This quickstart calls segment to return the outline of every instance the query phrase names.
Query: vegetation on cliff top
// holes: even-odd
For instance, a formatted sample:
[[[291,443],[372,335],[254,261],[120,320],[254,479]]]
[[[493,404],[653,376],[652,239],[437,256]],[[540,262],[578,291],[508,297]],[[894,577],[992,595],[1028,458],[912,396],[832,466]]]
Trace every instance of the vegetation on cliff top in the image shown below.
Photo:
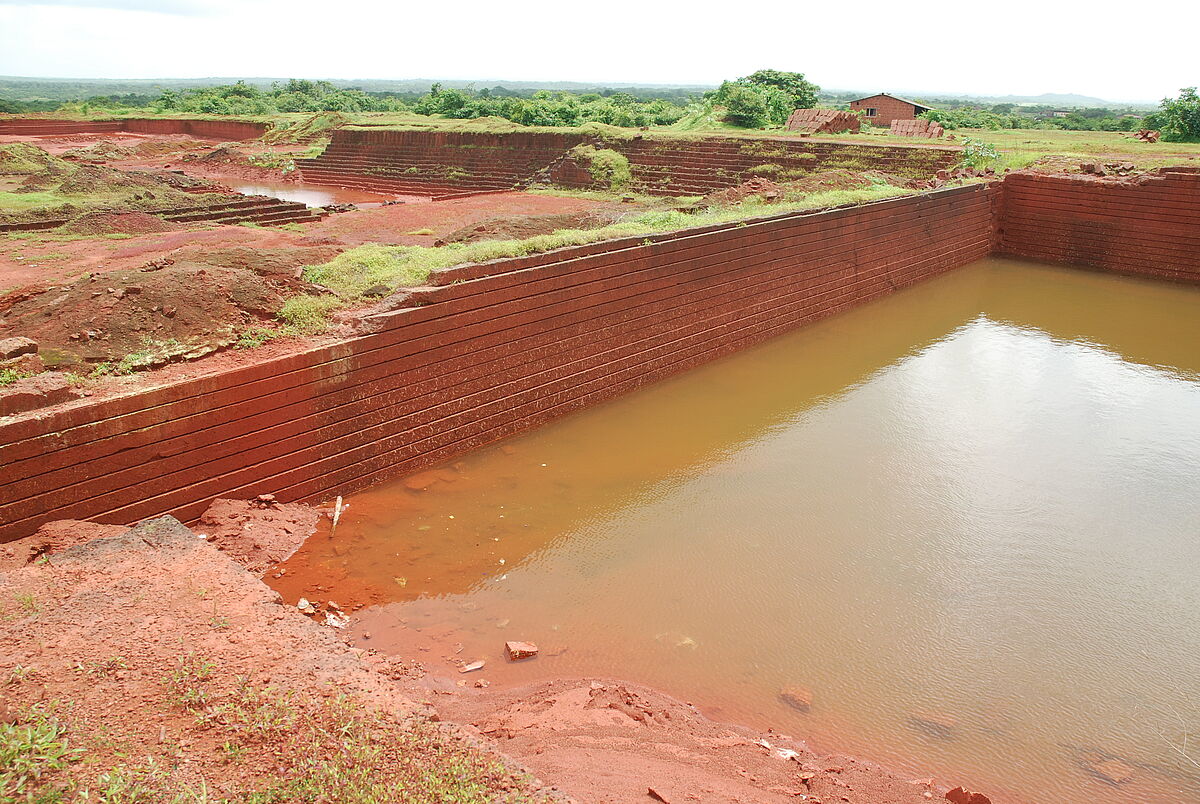
[[[711,207],[694,213],[668,209],[643,212],[606,227],[585,230],[569,229],[521,240],[490,240],[433,247],[367,244],[342,253],[329,262],[305,268],[303,278],[331,289],[348,304],[356,302],[365,290],[382,285],[392,290],[423,285],[433,270],[464,264],[543,253],[551,250],[624,237],[664,233],[716,224],[738,222],[763,216],[881,200],[911,194],[915,191],[879,183],[869,188],[820,192],[790,198],[785,195],[783,202],[770,204],[753,196],[740,204]]]

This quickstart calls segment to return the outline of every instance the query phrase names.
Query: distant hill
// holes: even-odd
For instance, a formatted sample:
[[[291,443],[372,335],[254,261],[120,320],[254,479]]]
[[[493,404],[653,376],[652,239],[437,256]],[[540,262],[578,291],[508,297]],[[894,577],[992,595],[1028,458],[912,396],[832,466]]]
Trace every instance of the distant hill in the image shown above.
[[[1155,102],[1118,102],[1095,97],[1069,93],[1046,93],[1039,95],[1015,95],[993,96],[921,91],[898,91],[889,93],[916,100],[936,104],[940,102],[950,104],[973,103],[986,106],[1001,104],[1047,106],[1063,108],[1109,108],[1118,109],[1141,108],[1154,108],[1159,105]],[[837,99],[840,103],[849,98],[861,97],[875,93],[854,91],[831,90],[821,94]]]
[[[42,78],[34,77],[0,76],[0,99],[23,102],[80,100],[95,96],[126,95],[156,95],[164,89],[180,90],[233,83],[240,80],[265,89],[276,82],[285,83],[287,78],[257,77],[229,77],[129,79]],[[703,93],[716,85],[688,84],[619,83],[552,81],[517,81],[501,79],[483,79],[469,80],[418,78],[410,79],[328,79],[335,87],[356,88],[375,93],[394,93],[398,95],[418,95],[426,93],[435,82],[449,88],[501,89],[526,95],[536,90],[567,91],[579,93],[625,91],[644,97],[662,97],[679,98]],[[938,92],[898,91],[891,93],[929,103],[944,102],[949,105],[968,103],[991,105],[1004,103],[1072,108],[1152,108],[1158,105],[1154,102],[1115,102],[1096,97],[1067,93],[1047,93],[1031,96],[1014,95],[990,96]],[[821,100],[840,102],[891,89],[823,90]]]
[[[286,83],[287,78],[258,77],[234,77],[131,79],[42,78],[34,77],[0,76],[0,98],[18,101],[71,101],[96,96],[139,94],[157,94],[165,89],[181,90],[241,82],[267,89],[274,83]],[[425,94],[435,82],[447,88],[502,88],[514,92],[526,93],[542,89],[554,91],[591,92],[631,90],[640,94],[699,94],[714,87],[701,85],[615,84],[551,81],[514,81],[498,79],[460,80],[414,79],[389,80],[385,79],[327,79],[338,88],[357,88],[369,92],[384,92],[402,94]]]
[[[1019,96],[1015,95],[999,96],[987,99],[999,103],[1009,103],[1047,105],[1056,105],[1070,107],[1089,107],[1096,108],[1117,105],[1113,102],[1100,98],[1075,94],[1065,94],[1045,93],[1037,96]]]

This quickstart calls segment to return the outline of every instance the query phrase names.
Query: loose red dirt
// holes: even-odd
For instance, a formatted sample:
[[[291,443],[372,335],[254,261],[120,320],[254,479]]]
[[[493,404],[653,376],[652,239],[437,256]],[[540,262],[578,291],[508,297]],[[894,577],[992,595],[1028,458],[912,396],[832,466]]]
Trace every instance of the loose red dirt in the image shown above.
[[[331,718],[330,702],[340,695],[384,715],[376,737],[410,745],[413,728],[426,735],[402,761],[385,752],[370,772],[422,778],[423,769],[461,756],[490,790],[478,800],[534,799],[560,792],[586,802],[779,802],[800,800],[862,804],[917,804],[945,791],[926,780],[910,781],[851,758],[819,756],[791,737],[712,722],[689,704],[644,687],[606,679],[559,680],[522,689],[492,691],[474,675],[429,676],[415,656],[389,656],[348,645],[337,602],[318,600],[322,614],[308,619],[247,571],[294,547],[312,525],[313,512],[260,500],[252,503],[221,502],[207,513],[200,537],[166,516],[129,529],[69,522],[45,527],[37,536],[0,547],[0,581],[7,592],[0,621],[0,668],[10,679],[2,702],[10,717],[28,718],[32,708],[56,700],[74,745],[87,751],[88,760],[47,776],[44,784],[62,784],[66,775],[86,786],[107,769],[148,759],[170,770],[169,785],[204,785],[228,797],[299,775],[297,735]],[[290,703],[286,730],[260,722],[282,696]],[[515,773],[503,757],[515,758],[541,780]],[[231,715],[246,712],[250,700],[255,730]],[[429,722],[445,717],[465,725],[434,727]],[[245,751],[229,761],[230,743]]]

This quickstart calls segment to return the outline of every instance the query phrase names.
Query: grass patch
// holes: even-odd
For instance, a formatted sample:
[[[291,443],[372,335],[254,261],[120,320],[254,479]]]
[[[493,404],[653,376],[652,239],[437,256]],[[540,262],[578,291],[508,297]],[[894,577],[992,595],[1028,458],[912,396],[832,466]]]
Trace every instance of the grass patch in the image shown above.
[[[52,707],[40,704],[32,707],[22,721],[14,724],[0,724],[0,802],[30,801],[53,801],[53,799],[33,795],[43,777],[53,772],[65,769],[69,763],[78,759],[82,750],[70,747],[66,726],[54,715]]]
[[[0,192],[0,210],[19,212],[34,209],[58,206],[69,200],[56,193],[48,191],[38,191],[28,193]]]
[[[12,368],[0,368],[0,387],[8,386],[20,380],[25,379],[35,375],[31,372],[28,372]]]
[[[300,295],[287,300],[283,305],[277,315],[278,319],[286,324],[295,334],[306,335],[314,335],[323,333],[328,329],[330,313],[344,306],[343,300],[333,296],[316,296]],[[369,284],[359,290],[365,290]]]
[[[616,151],[609,149],[599,149],[591,145],[580,145],[570,150],[570,155],[587,166],[589,172],[596,183],[614,192],[620,192],[632,182],[632,174],[628,158]]]
[[[862,203],[913,194],[915,191],[884,185],[861,189],[821,192],[770,205],[752,198],[741,204],[690,213],[669,209],[647,211],[606,227],[587,230],[563,230],[522,240],[488,241],[449,244],[442,247],[365,245],[346,251],[325,264],[304,268],[305,279],[329,288],[349,301],[361,296],[364,290],[380,284],[392,289],[420,286],[434,270],[462,264],[531,255],[556,249],[623,237],[676,231],[693,227],[734,222],[760,216],[807,210],[853,203]]]
[[[258,347],[285,334],[278,330],[265,327],[251,327],[239,333],[234,345],[237,349],[245,349]]]

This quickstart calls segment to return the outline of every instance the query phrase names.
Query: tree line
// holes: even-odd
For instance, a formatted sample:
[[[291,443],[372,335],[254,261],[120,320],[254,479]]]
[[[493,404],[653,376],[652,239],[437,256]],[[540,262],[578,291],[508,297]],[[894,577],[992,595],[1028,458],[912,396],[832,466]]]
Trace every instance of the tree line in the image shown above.
[[[295,112],[410,112],[460,119],[495,117],[530,126],[575,126],[591,122],[623,127],[668,126],[688,120],[717,121],[736,127],[759,129],[783,126],[794,109],[816,107],[822,97],[820,88],[800,73],[764,69],[722,84],[712,92],[656,88],[586,92],[542,90],[513,91],[502,88],[447,88],[435,83],[427,93],[373,92],[351,87],[338,87],[327,81],[293,79],[263,87],[241,81],[231,84],[90,97],[83,101],[21,101],[0,99],[0,112],[62,111],[88,114],[137,110],[212,115],[261,116]],[[1194,87],[1183,89],[1178,97],[1164,99],[1158,110],[1142,116],[1107,108],[1072,109],[1063,114],[1050,107],[1021,107],[1014,104],[955,104],[955,108],[935,108],[923,115],[949,128],[1129,131],[1145,128],[1161,129],[1165,140],[1200,140],[1200,101]]]

